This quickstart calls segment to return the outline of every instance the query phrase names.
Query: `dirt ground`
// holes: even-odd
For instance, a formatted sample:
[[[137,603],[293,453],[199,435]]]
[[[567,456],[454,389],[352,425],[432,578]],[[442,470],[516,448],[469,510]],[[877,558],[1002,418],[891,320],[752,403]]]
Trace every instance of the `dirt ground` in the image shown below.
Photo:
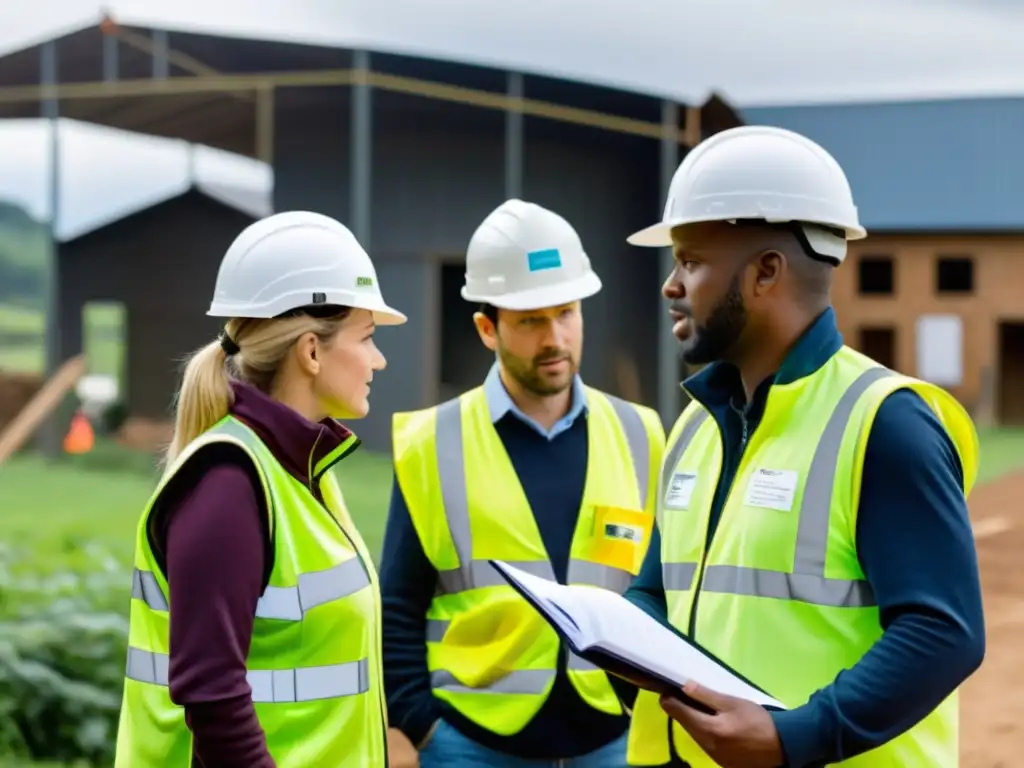
[[[1022,765],[1020,753],[1024,751],[1024,556],[1024,511],[1021,506],[1024,495],[1024,471],[977,487],[971,495],[969,503],[976,536],[985,601],[987,633],[987,654],[983,665],[963,687],[961,695],[961,750],[963,768],[1009,768]]]

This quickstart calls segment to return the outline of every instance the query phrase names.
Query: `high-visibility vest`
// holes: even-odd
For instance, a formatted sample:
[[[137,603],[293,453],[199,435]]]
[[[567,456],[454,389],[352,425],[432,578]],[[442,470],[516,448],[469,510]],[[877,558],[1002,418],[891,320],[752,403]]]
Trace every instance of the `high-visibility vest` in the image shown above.
[[[378,768],[386,765],[386,715],[382,685],[380,595],[373,562],[349,516],[333,474],[323,470],[355,446],[354,436],[315,467],[325,504],[321,505],[307,487],[287,472],[250,428],[230,415],[190,444],[166,473],[146,507],[137,529],[126,676],[116,749],[116,768],[151,766],[191,767],[193,746],[182,708],[171,701],[168,684],[170,591],[166,576],[157,565],[147,536],[150,514],[170,480],[195,453],[211,443],[230,443],[246,451],[258,471],[266,499],[275,559],[268,584],[255,609],[255,622],[247,664],[247,675],[258,720],[265,733],[268,748],[279,768],[354,765]]]
[[[709,550],[705,551],[710,512],[724,457],[717,423],[697,401],[691,401],[671,431],[659,489],[658,523],[662,538],[663,576],[669,620],[673,626],[789,708],[800,706],[863,656],[882,635],[878,606],[857,557],[856,534],[859,492],[866,445],[877,410],[887,395],[903,387],[917,392],[938,416],[957,448],[963,468],[965,495],[974,485],[978,463],[978,437],[968,414],[954,398],[939,387],[890,371],[846,346],[806,379],[771,387],[761,422],[749,438]],[[958,765],[958,699],[956,691],[916,726],[883,746],[840,764],[852,768],[940,768]],[[669,720],[652,692],[639,692],[627,745],[629,765],[664,765],[669,759],[670,730],[676,753],[694,768],[716,765],[676,722]]]
[[[427,659],[434,694],[472,721],[498,735],[510,735],[522,729],[544,704],[555,678],[560,646],[556,633],[541,619],[510,654],[501,622],[520,606],[524,617],[537,616],[488,563],[488,559],[502,559],[540,577],[555,580],[554,571],[518,477],[491,420],[483,387],[478,387],[437,407],[394,415],[393,432],[396,473],[414,525],[426,556],[438,572],[437,590],[427,612]],[[664,446],[664,431],[657,412],[586,387],[589,458],[584,491],[570,554],[567,581],[624,592],[640,569],[653,526],[658,471]],[[617,715],[624,710],[605,673],[573,654],[568,660],[568,675],[583,700],[599,711]],[[472,654],[453,639],[463,620],[492,629],[494,642]],[[514,619],[506,623],[513,633],[527,624]]]

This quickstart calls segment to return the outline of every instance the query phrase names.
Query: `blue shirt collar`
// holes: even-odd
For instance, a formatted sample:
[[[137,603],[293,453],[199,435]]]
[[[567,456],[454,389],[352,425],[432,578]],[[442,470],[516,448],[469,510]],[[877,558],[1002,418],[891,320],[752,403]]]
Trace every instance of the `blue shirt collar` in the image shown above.
[[[494,362],[483,384],[484,391],[492,423],[496,423],[509,414],[522,421],[548,440],[552,439],[571,427],[579,417],[587,412],[588,408],[586,394],[581,378],[578,374],[574,377],[572,388],[571,408],[564,417],[554,424],[551,430],[547,430],[519,409],[509,395],[500,377],[498,363]]]
[[[838,352],[843,345],[843,338],[838,328],[833,307],[829,307],[820,314],[793,346],[777,372],[762,383],[759,394],[766,395],[769,387],[775,384],[783,385],[792,383],[813,374]],[[741,403],[745,399],[738,371],[732,364],[724,362],[717,362],[709,365],[683,382],[683,386],[691,396],[706,405],[728,402],[739,394]]]

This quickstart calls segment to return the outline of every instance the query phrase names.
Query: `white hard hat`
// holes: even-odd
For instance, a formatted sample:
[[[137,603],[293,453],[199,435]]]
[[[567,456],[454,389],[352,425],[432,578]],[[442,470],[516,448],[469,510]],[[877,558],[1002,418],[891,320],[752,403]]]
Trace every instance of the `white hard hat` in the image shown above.
[[[701,222],[757,219],[772,223],[793,222],[811,226],[803,226],[804,233],[815,253],[842,261],[846,254],[846,241],[864,238],[867,233],[860,224],[849,183],[840,165],[823,147],[798,133],[775,127],[754,125],[732,128],[713,135],[691,150],[677,169],[671,182],[662,221],[635,233],[626,239],[633,245],[653,247],[671,247],[671,229],[681,225]],[[830,234],[823,226],[844,232],[846,236]]]
[[[270,319],[293,309],[318,305],[339,305],[372,311],[376,323],[382,325],[405,324],[407,317],[384,303],[373,262],[347,227],[327,216],[307,211],[290,211],[275,214],[251,224],[238,235],[222,259],[208,316]]]
[[[473,234],[467,250],[466,283],[460,292],[464,299],[510,310],[530,310],[570,303],[596,294],[603,285],[593,269],[576,231],[563,217],[538,205],[510,198],[488,215]]]

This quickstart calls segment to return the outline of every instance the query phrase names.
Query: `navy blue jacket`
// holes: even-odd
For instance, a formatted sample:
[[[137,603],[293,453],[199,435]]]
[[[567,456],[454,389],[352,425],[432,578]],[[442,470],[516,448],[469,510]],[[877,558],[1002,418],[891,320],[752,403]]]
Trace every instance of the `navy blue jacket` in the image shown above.
[[[543,707],[525,728],[513,736],[500,736],[481,728],[432,694],[426,659],[426,612],[434,595],[437,573],[423,551],[398,482],[394,483],[381,558],[380,575],[383,611],[383,659],[385,688],[390,722],[418,745],[440,716],[466,736],[497,751],[527,759],[565,759],[586,754],[622,736],[629,726],[628,717],[603,714],[583,702],[568,677],[565,669],[566,654],[560,653],[555,683]],[[521,483],[558,581],[565,584],[571,547],[584,489],[588,455],[586,395],[578,378],[575,384],[571,410],[548,432],[515,408],[493,367],[484,384],[491,419]],[[622,699],[631,705],[636,689],[616,678],[611,682]]]
[[[818,767],[848,759],[883,744],[910,728],[938,705],[981,664],[985,648],[982,600],[974,542],[963,491],[963,478],[958,453],[935,415],[916,393],[903,389],[887,397],[878,411],[867,444],[855,539],[862,568],[877,598],[884,635],[857,664],[796,709],[772,714],[790,768]],[[713,502],[708,535],[709,545],[739,462],[743,420],[751,432],[759,422],[771,384],[787,384],[814,373],[843,345],[832,308],[821,315],[793,348],[777,374],[763,382],[745,409],[732,406],[746,400],[738,372],[731,364],[712,364],[685,382],[686,390],[710,411],[722,433],[724,444],[722,479]],[[653,537],[645,562],[627,597],[654,617],[665,623],[666,609],[660,554],[660,537]]]

